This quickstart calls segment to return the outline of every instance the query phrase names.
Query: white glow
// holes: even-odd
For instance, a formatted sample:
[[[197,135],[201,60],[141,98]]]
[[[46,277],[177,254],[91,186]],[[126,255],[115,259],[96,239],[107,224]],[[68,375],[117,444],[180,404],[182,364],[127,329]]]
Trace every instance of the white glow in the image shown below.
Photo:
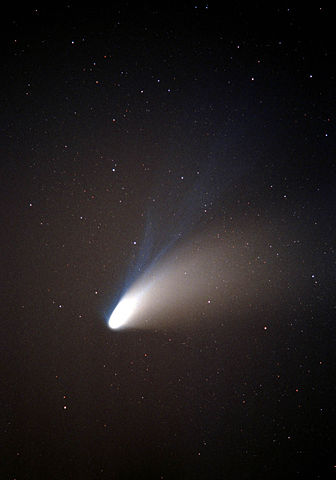
[[[134,296],[126,296],[119,302],[114,310],[111,315],[109,321],[109,327],[112,329],[117,329],[124,326],[128,321],[134,312],[137,306],[138,302],[138,297]]]
[[[240,318],[246,313],[250,316],[251,308],[274,308],[288,298],[287,275],[291,272],[295,273],[296,266],[291,257],[283,260],[283,274],[270,247],[276,240],[267,225],[267,229],[261,224],[256,235],[254,222],[252,227],[244,225],[241,231],[223,232],[215,226],[180,244],[163,256],[136,279],[119,302],[110,317],[108,324],[111,329],[132,328],[140,329],[188,327],[196,322],[201,326],[219,318],[222,323],[224,318],[231,318],[236,315]],[[266,262],[257,262],[256,258],[263,254]]]

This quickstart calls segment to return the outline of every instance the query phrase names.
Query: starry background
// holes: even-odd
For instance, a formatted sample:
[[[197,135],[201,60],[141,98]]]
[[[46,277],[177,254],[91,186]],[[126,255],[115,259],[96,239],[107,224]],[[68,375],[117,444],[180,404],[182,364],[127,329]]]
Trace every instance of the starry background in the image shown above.
[[[179,6],[144,3],[111,2],[111,6],[78,7],[58,2],[58,6],[11,8],[2,13],[1,22],[1,254],[2,327],[1,344],[1,479],[231,479],[304,478],[326,479],[335,476],[334,388],[335,368],[335,242],[334,38],[331,11],[314,3],[308,6],[218,5],[212,2],[180,2]],[[171,210],[165,211],[165,195],[177,202],[198,175],[205,176],[209,165],[215,165],[216,205],[204,205],[201,222],[215,221],[221,243],[249,224],[249,231],[267,228],[269,242],[248,254],[250,268],[271,263],[273,305],[259,301],[264,294],[256,289],[247,309],[239,310],[239,302],[207,328],[205,305],[203,328],[110,331],[105,323],[141,245],[148,205],[160,203],[157,235],[168,220]],[[282,302],[277,302],[277,270],[281,279]]]

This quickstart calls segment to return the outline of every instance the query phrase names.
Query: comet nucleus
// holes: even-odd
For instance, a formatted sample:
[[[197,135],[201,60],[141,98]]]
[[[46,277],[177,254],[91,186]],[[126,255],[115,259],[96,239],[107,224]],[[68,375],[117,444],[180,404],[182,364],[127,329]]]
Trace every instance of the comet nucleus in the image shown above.
[[[112,329],[117,329],[122,327],[128,322],[130,318],[133,314],[138,304],[138,297],[134,296],[124,296],[120,301],[115,308],[112,313],[109,320],[109,327]]]

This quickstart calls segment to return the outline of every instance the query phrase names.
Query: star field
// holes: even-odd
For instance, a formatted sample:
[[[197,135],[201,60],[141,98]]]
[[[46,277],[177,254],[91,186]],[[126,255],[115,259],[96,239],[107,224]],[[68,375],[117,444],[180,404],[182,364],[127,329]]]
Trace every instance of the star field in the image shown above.
[[[71,3],[46,6],[9,7],[2,17],[1,110],[1,157],[2,367],[1,477],[11,480],[30,479],[276,479],[332,479],[336,471],[334,419],[335,329],[335,137],[335,66],[332,14],[328,6],[241,5],[219,6],[211,2],[186,2],[178,6],[112,2],[112,6],[77,7]],[[166,311],[152,310],[150,328],[108,329],[108,318],[123,292],[153,261],[170,268],[175,263],[182,280],[171,279]],[[155,292],[155,306],[164,306],[164,297]]]

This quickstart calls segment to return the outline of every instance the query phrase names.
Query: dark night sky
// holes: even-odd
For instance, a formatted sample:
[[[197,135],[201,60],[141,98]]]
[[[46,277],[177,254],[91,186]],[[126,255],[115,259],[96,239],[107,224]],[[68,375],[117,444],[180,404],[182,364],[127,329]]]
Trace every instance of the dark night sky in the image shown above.
[[[216,2],[180,2],[180,6],[110,2],[112,6],[77,7],[59,2],[57,7],[11,7],[1,16],[1,228],[2,316],[1,355],[1,479],[205,479],[248,480],[294,478],[330,479],[335,475],[335,289],[335,57],[334,26],[331,11],[324,6],[242,5],[219,7]],[[152,240],[162,249],[174,233],[174,221],[178,217],[178,234],[188,242],[197,231],[207,229],[227,252],[229,272],[239,272],[231,298],[217,302],[215,318],[208,316],[207,306],[199,309],[202,323],[177,312],[168,328],[112,330],[105,324],[142,247],[148,212],[153,215]],[[193,184],[208,197],[208,204],[200,206],[191,194]],[[229,273],[222,270],[218,281]]]

